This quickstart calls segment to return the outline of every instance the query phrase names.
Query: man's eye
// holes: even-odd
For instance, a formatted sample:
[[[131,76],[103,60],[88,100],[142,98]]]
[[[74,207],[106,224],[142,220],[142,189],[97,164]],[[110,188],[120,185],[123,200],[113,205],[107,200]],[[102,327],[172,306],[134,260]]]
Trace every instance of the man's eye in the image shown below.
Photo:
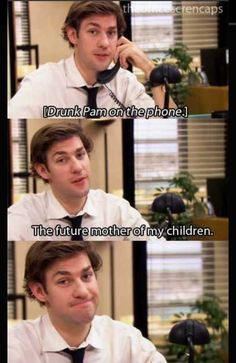
[[[86,152],[84,151],[79,153],[78,152],[77,157],[79,159],[83,159],[85,156]]]
[[[63,163],[67,160],[64,158],[59,158],[61,159],[57,159],[56,162],[59,163]]]
[[[86,281],[87,280],[91,279],[93,275],[93,272],[91,271],[86,273],[83,275],[83,277]]]
[[[117,35],[117,31],[113,30],[115,31],[110,31],[109,30],[108,35],[113,37]]]
[[[67,285],[69,282],[69,280],[65,279],[61,280],[60,279],[57,283],[57,284],[62,285]]]
[[[89,29],[89,33],[93,34],[91,35],[96,35],[97,34],[97,30],[95,30],[91,29],[90,31]]]

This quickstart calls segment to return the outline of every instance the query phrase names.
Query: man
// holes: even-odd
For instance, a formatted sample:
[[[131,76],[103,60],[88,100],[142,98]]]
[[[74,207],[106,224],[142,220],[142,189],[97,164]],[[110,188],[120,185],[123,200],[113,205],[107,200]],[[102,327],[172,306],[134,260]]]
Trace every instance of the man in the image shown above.
[[[78,118],[99,116],[95,113],[89,113],[83,112],[86,105],[103,110],[132,107],[145,109],[152,108],[157,105],[163,109],[165,89],[159,85],[152,86],[152,92],[154,100],[146,94],[144,86],[138,82],[135,76],[127,70],[129,63],[143,71],[147,80],[155,66],[140,49],[122,35],[126,26],[122,12],[120,7],[112,1],[100,0],[74,1],[69,11],[62,29],[64,38],[74,50],[73,54],[70,58],[54,63],[47,63],[25,77],[20,88],[9,104],[8,118],[76,117]],[[111,66],[112,61],[116,62],[119,60],[121,67],[113,79],[104,85],[97,81],[98,74]],[[113,114],[101,113],[100,116],[121,116]],[[170,107],[176,106],[170,98]],[[90,97],[91,92],[96,94]]]
[[[8,363],[25,363],[29,362],[40,363],[67,363],[71,362],[82,363],[166,363],[165,358],[158,352],[153,344],[141,335],[140,331],[133,327],[112,319],[105,315],[99,316],[95,315],[99,299],[99,291],[96,277],[96,273],[102,265],[102,260],[92,245],[88,242],[47,242],[35,242],[30,248],[26,256],[24,286],[26,294],[31,298],[37,301],[47,309],[47,314],[39,317],[35,320],[29,320],[23,321],[9,330],[8,344],[9,346]],[[72,356],[76,349],[80,360],[72,360]]]
[[[33,175],[41,178],[50,185],[50,190],[42,193],[29,194],[9,208],[8,231],[8,240],[71,240],[90,240],[121,240],[125,239],[142,240],[147,240],[148,223],[143,219],[138,211],[131,207],[129,203],[122,198],[106,193],[101,190],[90,190],[90,174],[91,176],[89,153],[92,149],[92,142],[85,134],[77,122],[63,122],[47,124],[38,130],[33,137],[31,143],[31,165]]]

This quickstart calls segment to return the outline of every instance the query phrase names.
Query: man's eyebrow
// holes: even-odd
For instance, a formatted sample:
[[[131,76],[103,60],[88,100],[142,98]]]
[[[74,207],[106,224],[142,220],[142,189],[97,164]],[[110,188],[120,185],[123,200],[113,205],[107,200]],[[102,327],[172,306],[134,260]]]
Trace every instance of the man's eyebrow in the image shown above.
[[[54,157],[58,155],[66,155],[67,153],[66,151],[60,150],[58,151],[57,151],[51,156]],[[80,152],[86,149],[85,148],[84,146],[83,146],[78,148],[74,151],[76,152]]]
[[[100,24],[93,22],[88,23],[86,26],[94,26],[100,28],[101,28]],[[108,30],[116,30],[117,28],[117,26],[112,26],[108,27]]]
[[[66,270],[59,270],[55,272],[52,277],[54,278],[58,276],[68,276],[72,275],[72,273]],[[85,267],[80,271],[82,273],[87,272],[91,269],[93,268],[91,267],[93,266],[89,265]]]

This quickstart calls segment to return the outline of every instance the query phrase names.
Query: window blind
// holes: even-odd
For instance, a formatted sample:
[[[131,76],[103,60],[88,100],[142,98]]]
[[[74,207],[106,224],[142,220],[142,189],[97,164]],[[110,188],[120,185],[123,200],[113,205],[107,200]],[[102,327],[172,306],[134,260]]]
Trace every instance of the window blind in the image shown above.
[[[12,151],[12,159],[13,181],[13,195],[15,196],[21,193],[28,193],[28,178],[26,174],[28,173],[27,145],[26,128],[26,120],[20,119],[18,120],[11,120],[11,129]]]
[[[205,296],[210,295],[214,295],[220,298],[220,304],[226,313],[228,312],[228,241],[187,241],[172,241],[169,243],[161,243],[155,244],[151,242],[147,242],[148,294],[148,298],[149,336],[154,340],[169,333],[174,318],[174,314],[182,312],[186,314],[190,312],[191,308],[197,299],[201,299]]]
[[[183,171],[188,171],[194,176],[194,182],[198,185],[200,195],[206,197],[207,189],[207,179],[215,177],[225,177],[225,159],[226,145],[227,123],[226,119],[213,119],[207,118],[190,118],[186,120],[180,119],[168,119],[148,120],[136,119],[134,125],[135,174],[135,195],[136,207],[140,209],[151,206],[157,187],[167,188],[170,181],[176,173]]]
[[[29,6],[28,1],[14,1],[15,26],[15,32],[16,46],[22,45],[26,45],[30,44],[30,37],[29,16]],[[26,65],[30,64],[30,52],[28,51],[17,50],[16,54],[17,58],[17,65]]]
[[[7,288],[8,294],[13,293],[15,293],[15,277],[14,279],[15,273],[15,261],[14,248],[14,244],[12,241],[8,241],[7,245],[8,251],[8,257],[7,255],[8,260],[7,271],[8,271],[7,280]],[[14,319],[15,315],[15,303],[13,302],[8,302],[8,318],[10,319]]]
[[[12,162],[13,184],[12,182],[13,188],[12,192],[13,198],[13,202],[16,202],[21,193],[28,193],[28,177],[26,176],[28,169],[27,150],[26,127],[26,120],[14,120],[12,119],[9,121],[11,126],[10,131],[11,135],[12,157],[11,164]],[[13,242],[8,241],[8,294],[15,294],[15,265],[14,246]],[[8,319],[15,319],[16,309],[16,301],[8,301]]]
[[[200,58],[200,48],[216,48],[218,44],[218,13],[222,11],[218,1],[132,1],[131,7],[132,19],[132,39],[143,51],[147,53],[150,58],[162,58],[168,49],[179,43],[183,43],[188,47],[188,51],[191,56]]]
[[[207,48],[217,48],[218,44],[218,12],[221,11],[217,1],[173,1],[174,15],[174,44],[183,43],[188,47],[189,54],[193,57],[200,57],[200,49]],[[178,11],[182,12],[177,15]]]

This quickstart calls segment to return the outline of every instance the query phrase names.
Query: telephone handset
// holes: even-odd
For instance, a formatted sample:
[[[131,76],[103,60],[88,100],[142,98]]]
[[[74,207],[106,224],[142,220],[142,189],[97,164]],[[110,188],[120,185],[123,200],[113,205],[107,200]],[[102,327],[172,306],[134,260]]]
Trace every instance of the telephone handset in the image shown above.
[[[114,78],[118,71],[120,67],[120,64],[119,59],[112,69],[109,69],[99,72],[97,76],[97,82],[103,84],[105,84],[109,82]]]
[[[110,82],[115,76],[117,73],[120,67],[120,64],[119,59],[112,69],[109,69],[99,72],[97,76],[97,82],[103,84],[108,91],[110,96],[117,105],[121,108],[125,110],[126,110],[126,107],[118,100],[116,96],[113,92],[107,85],[106,83]]]

